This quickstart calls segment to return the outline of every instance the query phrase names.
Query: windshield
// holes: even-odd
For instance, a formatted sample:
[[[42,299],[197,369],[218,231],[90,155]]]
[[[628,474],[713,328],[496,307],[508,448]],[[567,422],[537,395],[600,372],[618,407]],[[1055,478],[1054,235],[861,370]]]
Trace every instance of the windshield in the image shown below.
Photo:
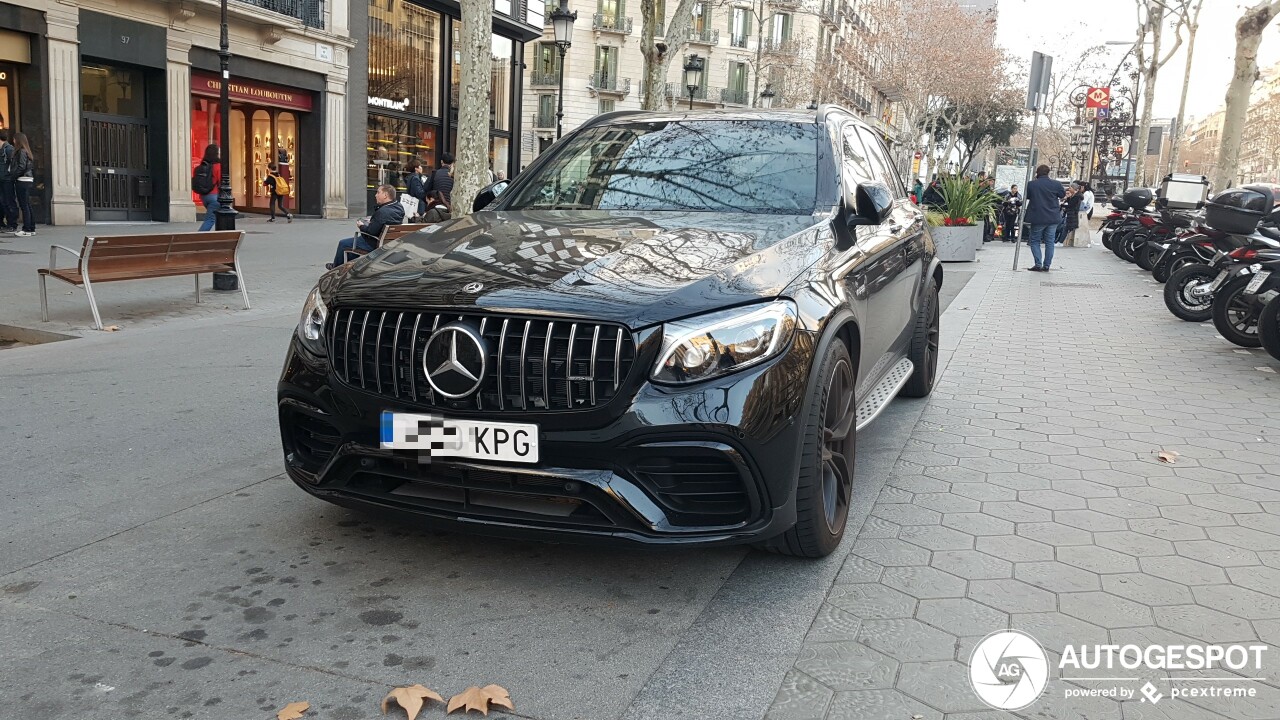
[[[745,120],[694,120],[684,121],[641,122],[603,126],[575,134],[549,163],[528,179],[506,205],[508,209],[575,209],[810,214],[815,208],[818,128],[813,123]]]

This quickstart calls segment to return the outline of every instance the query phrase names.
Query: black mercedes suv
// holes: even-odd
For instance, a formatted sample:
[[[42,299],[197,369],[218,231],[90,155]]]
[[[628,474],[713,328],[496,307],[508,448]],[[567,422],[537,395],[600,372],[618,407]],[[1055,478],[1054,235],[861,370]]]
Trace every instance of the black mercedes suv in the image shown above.
[[[814,557],[830,554],[843,535],[850,503],[857,433],[896,396],[923,397],[931,391],[937,364],[941,270],[922,212],[912,204],[878,134],[839,107],[820,107],[816,112],[758,111],[665,114],[622,112],[601,115],[558,142],[513,180],[483,192],[474,213],[407,236],[323,275],[307,300],[278,384],[278,406],[287,474],[308,493],[344,506],[405,512],[438,526],[550,539],[618,540],[651,545],[752,543],[782,553]]]

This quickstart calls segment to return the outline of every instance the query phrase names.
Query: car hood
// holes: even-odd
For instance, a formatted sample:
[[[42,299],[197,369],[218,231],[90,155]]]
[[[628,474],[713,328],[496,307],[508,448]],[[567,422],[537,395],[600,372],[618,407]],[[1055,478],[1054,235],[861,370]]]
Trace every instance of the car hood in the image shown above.
[[[478,308],[494,312],[532,312],[615,322],[637,328],[720,308],[778,296],[789,283],[828,252],[832,239],[828,223],[822,217],[723,213],[575,211],[483,211],[405,236],[328,275],[321,285],[332,307],[349,306]]]

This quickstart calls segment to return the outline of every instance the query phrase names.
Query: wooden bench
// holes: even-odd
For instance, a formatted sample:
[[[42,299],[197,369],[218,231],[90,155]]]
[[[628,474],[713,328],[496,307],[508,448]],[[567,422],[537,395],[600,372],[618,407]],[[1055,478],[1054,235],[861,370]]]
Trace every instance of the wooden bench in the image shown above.
[[[431,222],[421,224],[407,224],[385,225],[373,248],[375,249],[388,242],[430,226]],[[357,248],[344,251],[344,260],[349,261],[364,255],[369,251]]]
[[[83,286],[89,301],[96,329],[103,329],[93,290],[96,283],[189,275],[195,275],[196,303],[201,302],[199,274],[233,271],[237,274],[245,308],[250,307],[248,294],[238,260],[238,250],[244,235],[243,231],[198,232],[100,237],[85,237],[80,253],[60,245],[51,245],[49,267],[38,269],[40,285],[42,320],[48,322],[46,278],[52,277],[75,286]],[[56,267],[58,249],[77,257],[74,267]]]

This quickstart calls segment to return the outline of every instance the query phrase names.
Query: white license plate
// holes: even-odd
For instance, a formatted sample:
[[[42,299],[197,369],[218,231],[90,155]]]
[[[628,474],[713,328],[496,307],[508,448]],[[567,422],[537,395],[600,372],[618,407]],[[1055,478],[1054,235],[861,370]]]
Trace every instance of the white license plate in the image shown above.
[[[434,457],[449,457],[524,463],[537,463],[539,455],[537,424],[506,423],[452,419],[426,414],[395,413],[385,410],[381,416],[380,445],[382,449],[408,449],[425,451]]]
[[[1230,275],[1230,270],[1222,270],[1217,277],[1212,283],[1209,288],[1210,292],[1214,292],[1222,286],[1226,282]]]
[[[1244,293],[1247,294],[1255,294],[1271,274],[1271,271],[1262,271],[1257,273],[1246,287]]]

